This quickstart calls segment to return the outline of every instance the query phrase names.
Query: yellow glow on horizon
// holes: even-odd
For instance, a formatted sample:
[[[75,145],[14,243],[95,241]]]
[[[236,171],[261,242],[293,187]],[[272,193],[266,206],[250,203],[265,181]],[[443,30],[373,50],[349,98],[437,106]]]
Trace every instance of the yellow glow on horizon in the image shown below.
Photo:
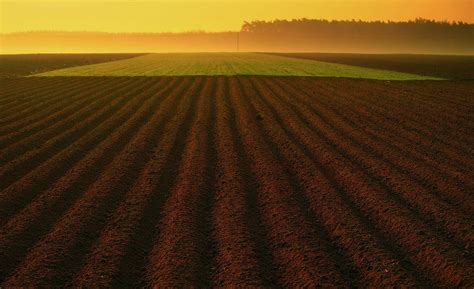
[[[418,17],[440,20],[473,22],[474,0],[316,0],[284,1],[260,0],[255,1],[239,0],[211,1],[207,0],[191,0],[171,1],[167,0],[147,1],[102,0],[98,1],[56,0],[0,0],[0,32],[6,33],[24,31],[96,31],[119,32],[176,32],[201,30],[210,31],[220,31],[239,30],[244,21],[303,18],[336,19],[389,20],[393,21],[414,19]]]

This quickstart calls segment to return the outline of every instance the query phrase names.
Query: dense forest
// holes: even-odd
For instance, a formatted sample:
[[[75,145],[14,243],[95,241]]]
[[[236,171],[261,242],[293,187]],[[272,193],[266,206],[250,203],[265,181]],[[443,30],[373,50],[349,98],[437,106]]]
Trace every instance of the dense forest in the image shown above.
[[[2,53],[68,52],[156,52],[253,51],[282,52],[344,52],[367,53],[416,53],[439,54],[474,54],[474,24],[459,22],[444,22],[422,19],[401,22],[383,21],[368,22],[359,20],[343,21],[332,20],[295,19],[291,20],[257,21],[245,22],[240,31],[218,32],[209,33],[200,31],[179,33],[117,33],[95,32],[28,32],[4,34],[0,35]]]
[[[301,19],[285,20],[245,22],[241,30],[245,38],[243,42],[251,45],[254,50],[293,51],[308,52],[312,51],[325,52],[357,52],[400,53],[449,53],[470,54],[474,53],[474,25],[461,22],[452,23],[421,19],[403,22],[381,21],[367,22],[354,20],[350,21],[336,21]]]

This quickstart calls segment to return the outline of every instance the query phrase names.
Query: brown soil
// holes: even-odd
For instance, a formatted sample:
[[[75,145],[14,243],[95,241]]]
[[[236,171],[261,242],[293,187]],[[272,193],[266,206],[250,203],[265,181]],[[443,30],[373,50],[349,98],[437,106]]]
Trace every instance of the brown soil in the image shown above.
[[[472,287],[474,283],[474,117],[474,83],[469,81],[395,82],[361,80],[278,77],[193,77],[85,78],[14,78],[1,80],[0,103],[0,287],[34,286],[39,287],[170,287],[254,286],[259,287],[421,287]]]

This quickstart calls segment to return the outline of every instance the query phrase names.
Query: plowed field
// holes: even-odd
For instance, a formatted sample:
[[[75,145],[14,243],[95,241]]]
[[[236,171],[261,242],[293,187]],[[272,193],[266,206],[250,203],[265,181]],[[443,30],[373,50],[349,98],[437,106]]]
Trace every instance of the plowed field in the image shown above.
[[[336,63],[364,67],[409,73],[421,75],[432,76],[448,79],[469,80],[474,80],[474,55],[430,55],[408,54],[347,54],[325,53],[276,53],[275,55],[306,59],[310,59],[325,62]]]
[[[88,65],[96,63],[115,61],[139,56],[143,54],[28,54],[6,55],[0,54],[0,77],[10,77],[23,76],[48,71],[83,65]]]
[[[291,77],[196,77],[102,77],[14,78],[1,80],[0,103],[0,287],[32,286],[45,287],[127,287],[148,286],[168,287],[253,286],[292,287],[423,287],[472,288],[474,281],[474,99],[473,81],[431,81],[392,82],[371,80]]]

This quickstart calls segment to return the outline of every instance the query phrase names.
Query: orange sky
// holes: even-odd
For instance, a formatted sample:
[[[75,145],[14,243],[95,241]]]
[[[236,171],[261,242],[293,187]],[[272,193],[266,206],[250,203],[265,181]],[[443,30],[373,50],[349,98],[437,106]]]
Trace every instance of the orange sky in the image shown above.
[[[164,0],[147,1],[103,0],[99,1],[85,0],[0,0],[0,32],[36,31],[43,30],[88,31],[127,32],[174,32],[198,30],[214,31],[239,30],[244,20],[264,20],[302,18],[384,20],[406,20],[420,17],[441,20],[474,22],[474,0],[306,0],[294,1],[282,0],[278,1],[266,0],[223,0],[219,1],[199,0],[180,0],[176,1]]]

